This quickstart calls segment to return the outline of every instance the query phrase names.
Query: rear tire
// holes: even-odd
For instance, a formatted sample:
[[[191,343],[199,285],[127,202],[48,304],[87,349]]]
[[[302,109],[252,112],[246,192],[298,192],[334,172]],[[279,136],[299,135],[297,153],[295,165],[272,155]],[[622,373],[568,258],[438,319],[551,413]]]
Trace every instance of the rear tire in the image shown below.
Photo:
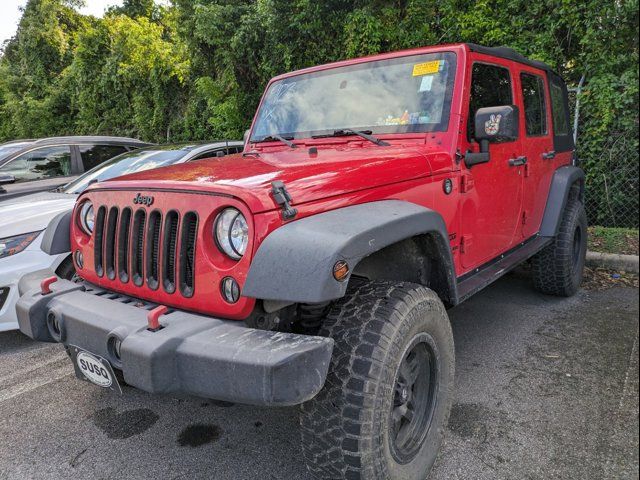
[[[455,358],[451,326],[443,304],[433,291],[412,283],[368,282],[349,290],[348,294],[334,305],[323,323],[320,334],[335,339],[330,370],[323,390],[313,399],[301,406],[301,423],[303,450],[308,468],[318,479],[424,480],[430,471],[442,442],[452,399]]]
[[[587,246],[587,218],[583,204],[576,198],[569,200],[566,206],[558,233],[553,242],[532,258],[532,270],[534,286],[537,290],[545,294],[568,297],[574,295],[578,290],[582,282]]]

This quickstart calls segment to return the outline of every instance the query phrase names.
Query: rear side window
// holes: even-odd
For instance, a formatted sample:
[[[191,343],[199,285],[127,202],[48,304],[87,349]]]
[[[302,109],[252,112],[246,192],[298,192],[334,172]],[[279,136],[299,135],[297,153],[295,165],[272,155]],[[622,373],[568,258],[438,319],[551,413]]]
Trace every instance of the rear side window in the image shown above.
[[[113,157],[126,152],[128,148],[118,145],[79,145],[78,148],[79,148],[84,169],[86,171],[96,166]]]
[[[521,81],[524,106],[526,132],[527,136],[541,136],[547,134],[546,103],[545,98],[544,81],[542,77],[526,73],[521,73]]]
[[[552,106],[553,121],[554,135],[556,136],[569,135],[568,116],[568,112],[567,112],[562,88],[558,85],[554,83],[550,83],[550,90]]]
[[[566,85],[562,78],[553,72],[547,72],[551,102],[551,109],[553,125],[553,136],[554,150],[557,152],[569,152],[575,149],[570,120],[569,115],[569,109],[568,94]]]
[[[469,139],[473,138],[474,124],[474,118],[477,110],[481,108],[509,105],[513,105],[512,84],[509,69],[499,66],[480,63],[474,63],[472,73],[469,116],[467,124],[467,131]]]
[[[29,181],[71,175],[71,154],[69,146],[53,146],[47,147],[39,148],[23,154],[4,165],[0,169],[0,173],[13,175],[17,182]]]

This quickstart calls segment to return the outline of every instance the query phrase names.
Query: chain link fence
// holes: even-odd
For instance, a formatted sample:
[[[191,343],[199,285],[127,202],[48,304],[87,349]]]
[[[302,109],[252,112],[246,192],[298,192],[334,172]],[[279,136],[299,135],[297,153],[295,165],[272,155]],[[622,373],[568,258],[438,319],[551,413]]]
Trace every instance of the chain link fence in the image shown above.
[[[610,132],[605,138],[599,137],[596,142],[580,136],[585,118],[576,119],[576,106],[580,117],[580,102],[576,103],[585,91],[579,94],[584,77],[578,87],[569,89],[569,100],[574,128],[578,129],[579,134],[577,139],[578,157],[586,175],[585,196],[585,205],[590,226],[596,226],[638,229],[640,212],[639,207],[639,180],[640,158],[638,146],[637,124],[635,138],[629,137],[629,132]],[[586,143],[590,144],[588,159],[581,158]],[[593,144],[598,145],[594,153]]]
[[[581,165],[585,169],[586,177],[585,204],[590,225],[595,225],[607,227],[621,227],[638,229],[639,223],[639,157],[635,140],[624,136],[614,134],[605,140],[603,153],[596,165]]]

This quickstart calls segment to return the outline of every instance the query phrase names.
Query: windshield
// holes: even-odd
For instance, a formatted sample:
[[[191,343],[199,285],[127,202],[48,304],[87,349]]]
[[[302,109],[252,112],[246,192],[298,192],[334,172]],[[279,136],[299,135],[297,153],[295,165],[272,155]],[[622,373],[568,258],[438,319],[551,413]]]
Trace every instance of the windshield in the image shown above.
[[[447,129],[455,71],[456,55],[449,52],[433,53],[375,61],[289,77],[272,83],[265,95],[252,132],[251,141],[258,141],[266,137],[277,135],[289,138],[306,138],[316,135],[326,135],[341,129],[365,130],[374,133],[394,133],[440,131]]]
[[[0,160],[1,160],[7,157],[11,154],[20,150],[31,143],[25,142],[15,143],[3,145],[0,145]]]
[[[60,190],[64,193],[73,194],[79,194],[86,189],[92,180],[102,181],[124,175],[169,165],[175,163],[184,157],[187,152],[183,149],[171,150],[160,150],[156,148],[150,149],[137,150],[123,154],[97,166],[87,172],[74,181],[67,184]]]

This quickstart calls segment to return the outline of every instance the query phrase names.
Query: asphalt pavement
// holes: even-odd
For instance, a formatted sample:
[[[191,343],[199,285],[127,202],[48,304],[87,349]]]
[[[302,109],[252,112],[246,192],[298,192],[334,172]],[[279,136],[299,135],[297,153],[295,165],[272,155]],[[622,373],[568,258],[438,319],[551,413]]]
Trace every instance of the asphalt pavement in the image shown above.
[[[456,345],[456,395],[445,443],[430,479],[627,479],[638,478],[638,289],[617,288],[601,291],[582,291],[570,300],[547,297],[534,292],[525,273],[512,273],[450,312]],[[286,479],[309,479],[300,450],[296,408],[267,409],[192,398],[155,397],[125,386],[123,397],[75,379],[69,358],[58,345],[36,344],[17,332],[0,333],[0,479],[128,479],[132,478],[249,480]]]

